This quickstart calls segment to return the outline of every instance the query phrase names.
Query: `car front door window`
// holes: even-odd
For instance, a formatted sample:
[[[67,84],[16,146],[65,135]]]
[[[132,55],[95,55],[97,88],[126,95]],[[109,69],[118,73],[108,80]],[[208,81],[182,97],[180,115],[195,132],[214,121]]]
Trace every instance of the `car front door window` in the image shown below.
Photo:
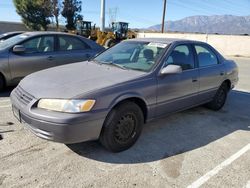
[[[25,53],[28,54],[37,53],[50,52],[54,51],[54,37],[52,36],[43,36],[39,37],[36,37],[22,43],[22,44],[25,48]]]
[[[170,64],[177,65],[181,66],[183,70],[187,70],[195,68],[194,59],[192,51],[190,46],[188,45],[180,45],[176,47],[175,47],[173,51],[171,53],[166,60],[164,64],[164,67]]]

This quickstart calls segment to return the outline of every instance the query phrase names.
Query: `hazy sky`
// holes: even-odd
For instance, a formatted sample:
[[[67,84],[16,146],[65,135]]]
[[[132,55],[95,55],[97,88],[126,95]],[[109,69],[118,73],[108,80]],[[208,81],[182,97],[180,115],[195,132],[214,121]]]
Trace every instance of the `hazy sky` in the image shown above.
[[[166,20],[177,20],[188,16],[197,15],[221,15],[225,14],[238,15],[242,16],[250,15],[250,0],[167,0]],[[106,25],[108,24],[110,19],[110,15],[114,16],[116,11],[116,21],[125,21],[130,23],[130,27],[135,28],[142,28],[161,23],[162,15],[163,0],[106,0]],[[82,13],[85,20],[89,20],[95,23],[99,26],[100,20],[100,0],[82,0]],[[13,6],[12,0],[0,0],[0,21],[21,21],[20,17],[16,14],[14,4]],[[65,20],[61,17],[59,21],[63,24]],[[110,12],[114,12],[111,15]]]

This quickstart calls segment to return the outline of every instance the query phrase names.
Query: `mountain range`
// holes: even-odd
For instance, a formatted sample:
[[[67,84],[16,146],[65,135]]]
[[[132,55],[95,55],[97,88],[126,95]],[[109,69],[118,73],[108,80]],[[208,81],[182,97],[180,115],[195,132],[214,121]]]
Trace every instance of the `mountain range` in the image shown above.
[[[223,15],[203,16],[199,15],[197,16],[193,16],[184,18],[180,20],[174,21],[169,21],[165,22],[165,31],[180,32],[190,32],[195,33],[193,32],[204,33],[208,33],[229,34],[249,34],[250,36],[250,16],[239,16],[227,15]],[[159,25],[155,25],[148,28],[146,29],[149,30],[160,31],[161,29],[161,24],[157,24]]]

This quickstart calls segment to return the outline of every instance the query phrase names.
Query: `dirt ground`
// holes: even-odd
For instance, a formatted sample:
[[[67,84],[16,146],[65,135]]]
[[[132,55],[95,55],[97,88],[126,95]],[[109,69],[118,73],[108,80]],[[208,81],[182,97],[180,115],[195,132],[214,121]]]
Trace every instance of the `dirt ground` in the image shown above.
[[[250,95],[250,58],[235,58],[240,70],[240,81],[238,85],[230,94],[224,108],[218,112],[211,111],[201,107],[188,110],[145,125],[143,132],[137,143],[130,149],[124,152],[114,154],[107,151],[97,142],[91,142],[69,145],[60,144],[43,140],[35,136],[25,127],[17,122],[12,114],[9,96],[11,89],[0,94],[0,132],[2,139],[0,137],[0,187],[69,187],[176,187],[198,187],[197,185],[204,187],[250,187]]]

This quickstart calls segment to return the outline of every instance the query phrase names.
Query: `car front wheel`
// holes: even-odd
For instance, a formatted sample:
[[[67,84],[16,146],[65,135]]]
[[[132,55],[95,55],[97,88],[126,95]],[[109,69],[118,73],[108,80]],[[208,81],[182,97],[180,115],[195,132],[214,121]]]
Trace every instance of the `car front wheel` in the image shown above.
[[[228,92],[229,90],[228,85],[225,83],[223,83],[217,91],[212,101],[206,104],[206,107],[210,108],[209,109],[217,111],[221,109],[224,105],[226,101]]]
[[[113,152],[118,152],[123,151],[129,148],[136,142],[140,135],[144,121],[144,117],[141,108],[136,104],[132,102],[128,102],[121,104],[116,107],[110,112],[105,121],[103,127],[103,129],[100,136],[100,141],[103,146],[109,150]]]

